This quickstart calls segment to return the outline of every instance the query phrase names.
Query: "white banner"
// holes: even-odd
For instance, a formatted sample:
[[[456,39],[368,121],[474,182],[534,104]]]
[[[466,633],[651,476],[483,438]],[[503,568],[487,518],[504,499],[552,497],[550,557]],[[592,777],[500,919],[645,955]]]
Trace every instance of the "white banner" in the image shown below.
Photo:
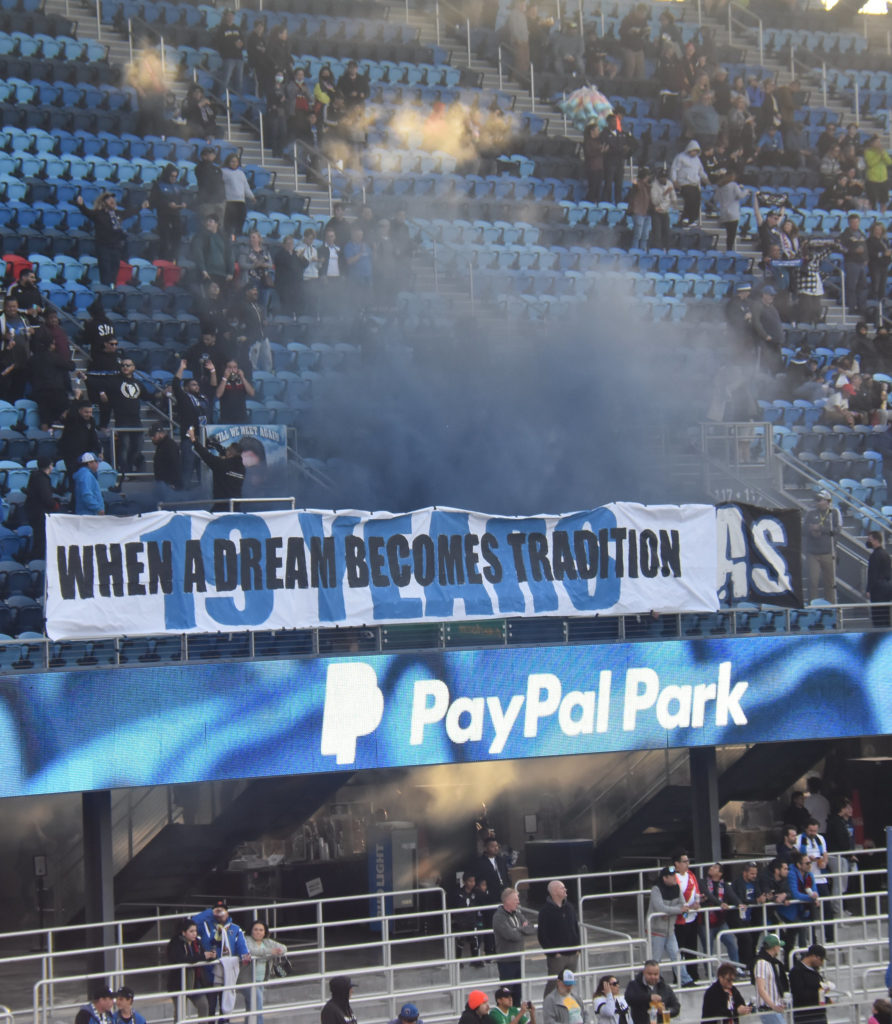
[[[225,514],[160,512],[127,518],[52,515],[47,518],[47,633],[54,639],[189,632],[284,629],[544,615],[555,616],[717,610],[716,510],[710,505],[660,506],[615,503],[585,512],[517,518],[438,508],[397,515],[388,513],[297,511]]]

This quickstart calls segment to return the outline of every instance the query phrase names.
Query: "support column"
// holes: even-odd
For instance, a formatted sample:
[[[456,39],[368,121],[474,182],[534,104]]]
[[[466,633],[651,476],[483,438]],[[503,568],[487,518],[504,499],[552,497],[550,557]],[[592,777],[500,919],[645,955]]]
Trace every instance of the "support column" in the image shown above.
[[[83,832],[85,921],[88,925],[93,922],[113,921],[114,915],[114,883],[112,849],[111,795],[109,791],[82,792],[82,824]],[[87,961],[87,972],[111,975],[116,964],[113,951],[107,950],[88,956]],[[90,948],[111,945],[115,940],[115,930],[113,924],[105,927],[87,928],[87,941]],[[93,982],[88,982],[88,989],[92,987]]]
[[[689,763],[691,787],[693,839],[693,859],[699,862],[719,861],[721,857],[717,769],[716,764],[716,752],[714,746],[689,749]]]

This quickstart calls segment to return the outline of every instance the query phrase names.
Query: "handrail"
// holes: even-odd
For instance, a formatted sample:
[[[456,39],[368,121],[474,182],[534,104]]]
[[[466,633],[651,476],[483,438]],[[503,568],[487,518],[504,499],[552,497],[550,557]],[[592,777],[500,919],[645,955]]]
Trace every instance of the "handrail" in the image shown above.
[[[728,6],[728,25],[729,45],[734,45],[733,35],[734,17],[734,10],[739,11],[741,15],[745,15],[753,20],[758,30],[758,38],[760,65],[764,65],[764,53],[763,24],[762,19],[734,0],[731,0]],[[740,27],[744,27],[742,22],[738,22]]]

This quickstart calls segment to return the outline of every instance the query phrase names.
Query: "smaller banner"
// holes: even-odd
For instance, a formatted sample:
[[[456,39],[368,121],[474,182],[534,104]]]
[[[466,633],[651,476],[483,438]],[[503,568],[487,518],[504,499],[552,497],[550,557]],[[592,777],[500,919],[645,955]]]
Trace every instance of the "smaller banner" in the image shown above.
[[[242,446],[242,460],[245,467],[246,475],[243,492],[245,496],[263,496],[278,489],[282,475],[280,471],[287,465],[287,426],[280,424],[215,424],[206,426],[206,438],[215,441],[224,447],[236,441]]]
[[[717,592],[722,605],[736,605],[743,601],[755,604],[770,604],[784,607],[803,608],[801,521],[800,512],[795,509],[768,509],[742,503],[730,503],[716,506],[716,519],[718,558]]]

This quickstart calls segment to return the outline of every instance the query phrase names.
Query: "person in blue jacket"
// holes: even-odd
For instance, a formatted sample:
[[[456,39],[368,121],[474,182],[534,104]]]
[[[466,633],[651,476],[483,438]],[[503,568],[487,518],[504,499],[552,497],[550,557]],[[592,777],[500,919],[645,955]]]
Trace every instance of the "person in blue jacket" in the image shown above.
[[[116,1010],[113,1017],[113,1024],[146,1024],[145,1017],[133,1009],[135,994],[133,990],[127,986],[123,986],[115,992]]]
[[[114,995],[105,983],[99,982],[94,985],[90,992],[90,1002],[83,1005],[79,1010],[75,1018],[75,1024],[112,1024],[113,1018],[111,1010],[114,1004]]]
[[[226,1021],[234,1005],[237,971],[232,971],[233,962],[231,958],[239,958],[242,963],[250,963],[251,958],[243,932],[229,916],[228,904],[221,898],[210,908],[194,916],[193,920],[198,928],[198,938],[204,951],[214,953],[216,962],[210,968],[213,972],[213,985],[224,987],[224,992],[208,992],[209,1016],[214,1017],[219,1006],[224,1014],[218,1019]],[[241,990],[248,1008],[250,996],[250,990]]]
[[[85,452],[80,457],[79,461],[80,465],[73,477],[74,501],[74,510],[75,514],[92,516],[105,514],[104,502],[97,476],[98,468],[98,456],[92,452]]]
[[[786,883],[788,895],[787,901],[773,908],[780,921],[784,922],[783,937],[785,944],[785,958],[789,955],[788,951],[807,942],[807,924],[815,915],[819,897],[814,887],[814,878],[809,870],[811,862],[809,854],[799,853],[790,868]]]

